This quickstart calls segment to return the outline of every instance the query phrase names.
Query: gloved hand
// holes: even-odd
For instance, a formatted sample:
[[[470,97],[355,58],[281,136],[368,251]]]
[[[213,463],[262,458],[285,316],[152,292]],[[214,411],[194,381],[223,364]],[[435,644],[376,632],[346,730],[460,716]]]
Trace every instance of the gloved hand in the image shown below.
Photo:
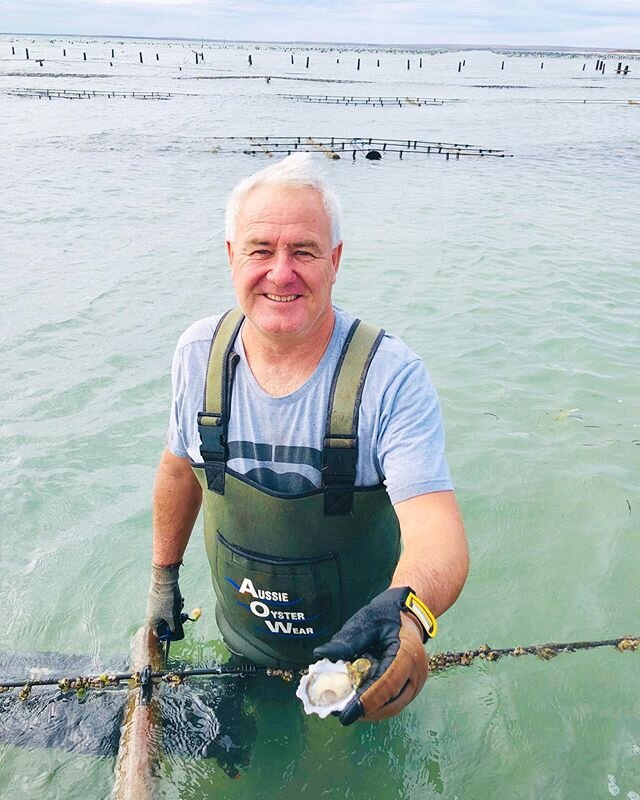
[[[178,581],[180,563],[168,566],[159,566],[152,563],[152,576],[147,601],[146,621],[159,638],[167,638],[173,641],[184,639],[184,634],[181,613],[184,604],[184,600],[180,592]]]
[[[313,654],[316,659],[327,658],[332,661],[340,660],[351,661],[361,656],[373,656],[373,666],[371,672],[357,691],[355,696],[339,715],[340,722],[344,725],[349,725],[361,717],[366,720],[375,721],[385,719],[398,713],[420,693],[428,674],[428,658],[423,644],[422,627],[412,613],[404,608],[404,602],[411,591],[408,587],[388,588],[351,617],[330,641],[314,649]]]

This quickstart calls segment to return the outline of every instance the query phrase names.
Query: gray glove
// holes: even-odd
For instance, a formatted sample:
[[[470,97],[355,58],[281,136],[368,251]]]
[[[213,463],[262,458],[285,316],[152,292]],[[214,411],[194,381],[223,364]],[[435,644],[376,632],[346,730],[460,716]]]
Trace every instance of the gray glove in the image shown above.
[[[146,615],[148,623],[161,641],[176,641],[184,638],[183,621],[181,612],[184,605],[184,600],[180,592],[178,581],[179,570],[182,562],[176,564],[162,567],[152,563],[152,573],[151,582],[148,594]]]

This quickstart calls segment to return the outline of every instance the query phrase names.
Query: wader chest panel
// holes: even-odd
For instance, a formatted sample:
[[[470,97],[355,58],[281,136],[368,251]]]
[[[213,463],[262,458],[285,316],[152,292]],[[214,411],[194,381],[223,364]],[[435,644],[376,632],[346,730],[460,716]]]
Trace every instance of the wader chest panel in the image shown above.
[[[312,649],[330,638],[351,615],[388,586],[399,557],[400,539],[397,519],[384,486],[355,488],[358,416],[366,372],[384,332],[356,321],[350,330],[334,374],[327,411],[321,488],[299,496],[280,496],[266,490],[226,467],[228,425],[233,372],[238,357],[231,348],[244,318],[238,308],[224,316],[215,332],[210,355],[203,412],[198,417],[203,465],[191,465],[203,489],[205,541],[217,601],[216,619],[228,647],[245,658],[267,666],[302,666],[312,662]]]

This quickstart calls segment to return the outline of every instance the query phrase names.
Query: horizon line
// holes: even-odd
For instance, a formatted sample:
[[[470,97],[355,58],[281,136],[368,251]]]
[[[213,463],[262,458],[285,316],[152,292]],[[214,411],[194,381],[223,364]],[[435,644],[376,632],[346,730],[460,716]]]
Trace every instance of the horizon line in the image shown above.
[[[1,31],[0,36],[41,36],[83,38],[148,40],[159,41],[210,42],[214,43],[296,45],[339,46],[347,47],[362,46],[381,48],[426,49],[479,49],[534,50],[538,51],[549,50],[584,52],[611,52],[640,53],[640,48],[609,47],[550,45],[487,44],[435,43],[399,43],[319,41],[311,40],[239,39],[175,36],[151,36],[124,34],[79,34],[65,33]]]

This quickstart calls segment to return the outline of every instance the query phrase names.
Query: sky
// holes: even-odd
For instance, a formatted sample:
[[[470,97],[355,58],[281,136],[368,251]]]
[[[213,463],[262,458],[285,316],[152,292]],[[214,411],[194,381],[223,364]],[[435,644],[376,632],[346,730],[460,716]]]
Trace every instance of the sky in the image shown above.
[[[0,0],[0,31],[8,33],[31,33],[154,37],[270,41],[346,42],[385,44],[433,44],[555,46],[640,49],[640,0],[451,0],[332,0],[313,2],[305,0],[146,0]]]

